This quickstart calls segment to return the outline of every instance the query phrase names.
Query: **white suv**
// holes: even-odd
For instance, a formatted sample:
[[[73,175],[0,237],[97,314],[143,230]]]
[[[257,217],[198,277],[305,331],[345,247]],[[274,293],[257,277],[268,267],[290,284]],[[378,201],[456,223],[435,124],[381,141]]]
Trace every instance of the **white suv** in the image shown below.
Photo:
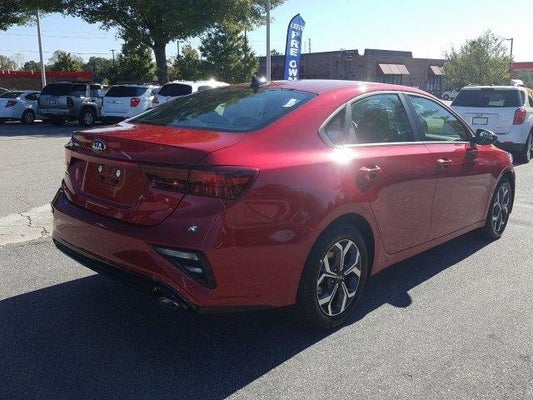
[[[176,97],[187,95],[200,91],[213,88],[225,86],[229,85],[228,83],[212,80],[208,80],[204,81],[174,81],[164,84],[159,91],[157,95],[158,100],[159,104],[164,103]]]
[[[468,86],[461,89],[451,104],[452,108],[475,130],[481,128],[494,131],[498,137],[497,146],[514,154],[518,161],[526,163],[530,161],[533,151],[533,90],[519,86]]]
[[[156,106],[157,102],[156,93],[160,87],[148,84],[129,84],[118,84],[111,86],[104,96],[102,110],[102,119],[106,122],[114,122],[129,118]]]

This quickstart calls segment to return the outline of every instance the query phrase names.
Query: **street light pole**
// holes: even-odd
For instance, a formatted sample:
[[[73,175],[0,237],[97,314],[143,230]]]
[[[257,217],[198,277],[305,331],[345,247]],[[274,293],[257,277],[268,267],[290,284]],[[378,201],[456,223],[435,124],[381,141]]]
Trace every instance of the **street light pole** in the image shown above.
[[[510,62],[509,66],[510,78],[514,77],[513,76],[513,71],[512,67],[513,59],[513,42],[514,38],[508,38],[504,40],[506,40],[510,41]]]

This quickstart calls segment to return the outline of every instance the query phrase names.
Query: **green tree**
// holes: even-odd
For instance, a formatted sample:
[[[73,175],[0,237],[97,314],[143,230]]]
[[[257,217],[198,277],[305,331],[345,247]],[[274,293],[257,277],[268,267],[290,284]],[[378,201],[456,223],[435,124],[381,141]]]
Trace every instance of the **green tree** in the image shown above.
[[[22,69],[26,71],[40,71],[41,69],[40,63],[32,60],[30,61],[25,62]]]
[[[114,64],[112,59],[101,57],[90,57],[87,63],[83,67],[84,71],[93,72],[93,81],[105,83],[103,82],[109,83],[114,75],[116,75],[116,68],[114,68]]]
[[[49,61],[50,65],[50,69],[53,71],[83,71],[83,59],[61,50],[56,50],[52,56]]]
[[[254,54],[251,50],[245,37],[240,31],[238,25],[218,25],[213,28],[202,38],[200,50],[206,61],[207,71],[214,77],[220,80],[230,83],[234,83],[248,81],[252,74],[257,69],[258,61]]]
[[[109,80],[110,85],[121,82],[152,82],[155,77],[155,66],[152,59],[151,51],[146,46],[140,45],[135,45],[130,42],[124,44],[122,48],[122,53],[118,55],[117,59],[111,70],[113,73]]]
[[[103,29],[116,28],[123,39],[145,45],[153,50],[157,67],[157,74],[159,83],[164,83],[168,81],[168,71],[166,53],[166,45],[175,40],[185,40],[189,38],[198,36],[217,23],[234,23],[249,28],[263,23],[265,12],[264,0],[164,0],[96,0],[90,1],[64,0],[65,13],[79,16],[91,23],[102,23]],[[283,3],[287,0],[271,0],[273,8]]]
[[[483,85],[498,84],[508,84],[510,77],[510,72],[509,68],[511,60],[508,54],[508,48],[502,43],[505,39],[495,36],[492,32],[488,31],[481,36],[475,39],[469,40],[457,51],[453,48],[444,54],[446,60],[444,64],[445,80],[450,87],[459,88],[472,83]]]
[[[202,61],[201,61],[197,50],[193,48],[189,43],[182,48],[182,54],[176,58],[173,64],[174,74],[174,79],[191,80],[199,80],[205,77],[202,66]]]
[[[22,25],[34,20],[38,9],[44,13],[62,11],[61,0],[0,0],[0,30],[7,30],[13,25]]]
[[[533,70],[518,70],[520,71],[515,71],[514,74],[513,78],[522,80],[525,86],[531,88],[533,88]]]
[[[0,55],[0,70],[13,70],[17,69],[17,64],[15,61],[8,57],[3,55]]]

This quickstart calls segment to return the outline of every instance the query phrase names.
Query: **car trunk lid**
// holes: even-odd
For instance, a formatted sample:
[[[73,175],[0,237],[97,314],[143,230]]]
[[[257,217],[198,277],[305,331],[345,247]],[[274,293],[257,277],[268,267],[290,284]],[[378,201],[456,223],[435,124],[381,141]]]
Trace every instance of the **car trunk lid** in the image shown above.
[[[179,204],[184,195],[180,191],[166,190],[152,184],[151,177],[155,175],[164,179],[186,177],[190,167],[198,163],[209,153],[238,143],[245,135],[239,134],[124,123],[113,127],[76,132],[66,148],[67,171],[65,175],[63,188],[70,201],[82,207],[106,216],[132,223],[147,225],[157,224],[166,218]]]

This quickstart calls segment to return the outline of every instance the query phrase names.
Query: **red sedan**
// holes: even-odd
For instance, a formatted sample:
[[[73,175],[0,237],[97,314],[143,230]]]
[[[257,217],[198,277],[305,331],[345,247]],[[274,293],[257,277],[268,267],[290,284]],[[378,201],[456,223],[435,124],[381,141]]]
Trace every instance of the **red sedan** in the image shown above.
[[[369,82],[309,80],[230,86],[184,96],[114,126],[76,132],[66,147],[66,174],[53,203],[54,226],[53,239],[58,248],[87,267],[145,290],[159,297],[163,304],[200,311],[241,307],[277,307],[295,304],[300,316],[317,326],[326,328],[341,324],[354,310],[368,277],[395,263],[474,229],[496,240],[503,233],[512,209],[515,181],[511,155],[493,146],[497,136],[483,129],[474,133],[454,112],[428,93],[414,88]]]

